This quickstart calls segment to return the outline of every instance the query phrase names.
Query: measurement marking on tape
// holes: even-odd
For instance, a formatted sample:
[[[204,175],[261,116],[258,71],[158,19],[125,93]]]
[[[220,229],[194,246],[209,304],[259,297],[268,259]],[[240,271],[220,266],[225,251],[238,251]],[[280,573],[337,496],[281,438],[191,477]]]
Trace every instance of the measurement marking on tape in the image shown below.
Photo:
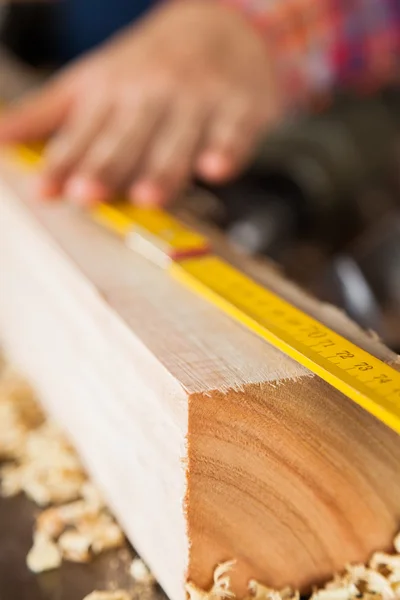
[[[390,366],[368,353],[294,306],[255,282],[216,256],[207,256],[171,264],[169,268],[174,277],[210,301],[239,322],[316,374],[395,430],[400,434],[400,373]]]

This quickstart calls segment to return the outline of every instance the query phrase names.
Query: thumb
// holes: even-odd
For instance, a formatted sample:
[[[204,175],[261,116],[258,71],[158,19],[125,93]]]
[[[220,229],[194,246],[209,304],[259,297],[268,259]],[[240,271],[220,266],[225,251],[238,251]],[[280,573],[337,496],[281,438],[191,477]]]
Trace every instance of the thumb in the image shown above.
[[[66,84],[62,81],[58,81],[49,85],[43,90],[38,91],[24,99],[13,107],[8,108],[0,113],[0,143],[18,142],[44,139],[50,136],[61,124],[65,118],[70,105],[72,96]]]

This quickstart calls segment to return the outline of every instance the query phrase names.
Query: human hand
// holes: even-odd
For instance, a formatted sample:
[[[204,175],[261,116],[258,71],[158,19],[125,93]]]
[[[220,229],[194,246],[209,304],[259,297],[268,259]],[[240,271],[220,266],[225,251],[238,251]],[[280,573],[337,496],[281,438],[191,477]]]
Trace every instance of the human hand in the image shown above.
[[[115,192],[126,192],[133,201],[144,204],[164,205],[178,193],[193,175],[215,183],[234,177],[246,163],[268,124],[276,118],[278,104],[266,48],[263,41],[241,15],[215,3],[204,0],[186,2],[171,2],[154,11],[138,25],[127,29],[109,43],[60,74],[42,90],[6,112],[0,120],[0,143],[35,140],[50,137],[38,189],[43,197],[54,197],[64,194],[72,200],[84,205],[108,199]]]

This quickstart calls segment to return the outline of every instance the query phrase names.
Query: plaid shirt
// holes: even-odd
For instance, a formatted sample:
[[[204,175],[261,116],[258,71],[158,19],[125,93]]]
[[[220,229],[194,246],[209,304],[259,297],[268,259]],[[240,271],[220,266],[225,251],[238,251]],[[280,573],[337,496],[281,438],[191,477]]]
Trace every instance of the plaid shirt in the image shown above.
[[[363,89],[379,86],[391,81],[398,81],[400,62],[400,0],[220,0],[224,3],[240,9],[263,34],[273,56],[273,61],[283,89],[285,98],[296,104],[309,101],[314,97],[324,97],[335,88],[353,86]]]

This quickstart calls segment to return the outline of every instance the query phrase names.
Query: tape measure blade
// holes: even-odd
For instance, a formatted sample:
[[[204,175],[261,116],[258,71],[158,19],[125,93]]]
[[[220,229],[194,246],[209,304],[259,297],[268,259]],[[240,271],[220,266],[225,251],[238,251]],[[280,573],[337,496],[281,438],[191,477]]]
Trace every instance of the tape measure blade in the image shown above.
[[[400,373],[347,340],[335,332],[273,293],[258,284],[217,257],[208,256],[171,264],[170,269],[173,276],[221,309],[243,325],[304,366],[343,393],[394,430],[400,433]]]
[[[177,219],[168,213],[160,209],[139,207],[131,204],[125,205],[120,208],[127,213],[137,225],[147,232],[171,251],[178,254],[182,252],[195,252],[209,246],[208,241],[205,237],[193,230],[187,227]]]
[[[150,251],[152,245],[157,256],[165,255],[165,259],[178,260],[183,256],[200,255],[208,251],[209,245],[205,237],[188,228],[171,215],[159,209],[151,209],[134,206],[128,201],[118,201],[111,204],[99,204],[91,210],[95,219],[111,230],[127,239],[130,247],[140,252],[145,247]],[[144,254],[151,259],[151,254],[147,250]],[[156,259],[155,263],[160,264],[160,260]]]
[[[42,160],[43,156],[44,149],[44,145],[40,143],[28,145],[22,144],[17,144],[11,147],[11,151],[18,161],[23,164],[30,167],[37,168],[40,164]]]
[[[92,208],[90,212],[95,221],[114,233],[126,239],[132,228],[132,220],[130,219],[115,207],[111,204],[99,203]]]

